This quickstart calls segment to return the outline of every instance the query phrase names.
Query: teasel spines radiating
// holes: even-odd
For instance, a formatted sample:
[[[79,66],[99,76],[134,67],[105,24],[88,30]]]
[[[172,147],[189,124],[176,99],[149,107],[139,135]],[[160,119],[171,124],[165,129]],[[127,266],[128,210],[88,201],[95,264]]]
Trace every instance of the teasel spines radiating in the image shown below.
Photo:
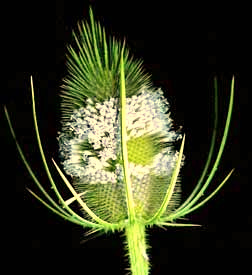
[[[92,10],[90,8],[90,24],[87,22],[79,22],[77,32],[73,32],[75,46],[68,46],[67,62],[68,74],[64,79],[62,87],[62,126],[67,121],[74,110],[83,106],[86,98],[91,98],[97,102],[101,102],[112,97],[119,98],[120,68],[120,62],[122,50],[123,49],[124,66],[126,79],[125,81],[127,97],[136,94],[143,86],[147,87],[151,86],[150,75],[144,72],[141,60],[137,60],[130,56],[128,48],[124,47],[125,42],[117,40],[113,37],[107,37],[105,29],[101,27],[100,23],[94,21]]]

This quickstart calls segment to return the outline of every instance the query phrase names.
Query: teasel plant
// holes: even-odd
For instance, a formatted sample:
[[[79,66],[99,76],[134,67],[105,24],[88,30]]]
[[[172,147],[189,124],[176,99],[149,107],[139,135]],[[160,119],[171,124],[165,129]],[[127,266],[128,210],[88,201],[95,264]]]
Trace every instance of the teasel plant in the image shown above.
[[[40,193],[27,189],[35,198],[51,211],[64,219],[87,229],[86,234],[124,232],[126,249],[129,260],[129,269],[132,275],[143,275],[150,274],[149,247],[146,236],[146,231],[153,226],[164,227],[186,227],[199,225],[184,222],[187,215],[206,204],[220,190],[230,177],[234,170],[233,168],[212,192],[207,192],[221,159],[227,139],[232,113],[234,97],[234,76],[231,82],[229,105],[223,134],[216,156],[214,153],[216,145],[218,114],[218,88],[216,77],[214,81],[214,123],[209,152],[202,174],[188,198],[181,204],[181,168],[184,164],[184,153],[185,135],[174,129],[168,104],[162,90],[154,87],[148,74],[144,71],[141,60],[137,60],[131,56],[125,41],[120,41],[107,35],[104,28],[96,21],[90,7],[90,21],[79,22],[77,30],[73,32],[74,47],[70,44],[66,58],[68,73],[64,79],[61,89],[61,130],[58,134],[59,150],[61,166],[52,159],[51,160],[62,181],[59,185],[54,180],[45,155],[40,136],[36,113],[33,80],[31,76],[32,111],[38,147],[46,174],[56,197],[51,196],[34,173],[16,137],[7,108],[5,107],[5,114],[19,154]],[[68,188],[70,195],[66,199],[59,190],[61,183]],[[73,208],[73,203],[78,203],[79,211]],[[175,146],[180,142],[180,149],[176,151]]]

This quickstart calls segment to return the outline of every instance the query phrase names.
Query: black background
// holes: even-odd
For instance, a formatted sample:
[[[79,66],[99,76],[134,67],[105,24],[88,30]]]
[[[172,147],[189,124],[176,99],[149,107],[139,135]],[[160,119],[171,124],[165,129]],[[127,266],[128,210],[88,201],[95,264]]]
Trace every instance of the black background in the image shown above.
[[[176,125],[182,125],[186,136],[186,164],[182,174],[183,195],[186,197],[198,179],[206,158],[211,135],[213,98],[212,79],[216,75],[220,82],[219,102],[220,106],[220,139],[227,109],[231,76],[235,75],[235,103],[232,123],[227,145],[213,185],[218,184],[232,168],[236,169],[232,177],[218,195],[203,208],[187,216],[191,222],[204,225],[199,228],[169,228],[165,231],[157,228],[148,231],[153,274],[167,274],[168,260],[173,253],[186,253],[184,249],[196,248],[202,251],[225,249],[235,249],[236,253],[242,248],[252,248],[252,222],[248,164],[251,151],[249,140],[251,124],[249,118],[249,93],[251,86],[251,33],[249,13],[249,7],[240,3],[235,6],[210,2],[199,4],[170,3],[166,1],[152,1],[148,4],[144,1],[94,1],[37,1],[33,3],[24,1],[6,9],[10,15],[4,24],[6,33],[2,60],[7,60],[5,68],[7,88],[1,91],[1,99],[8,107],[17,135],[30,163],[43,185],[49,184],[42,167],[35,139],[32,117],[29,77],[33,74],[39,124],[47,158],[57,158],[57,143],[56,136],[59,129],[59,88],[62,78],[66,72],[65,63],[66,44],[71,42],[71,31],[76,25],[77,21],[88,17],[88,9],[91,4],[95,15],[106,28],[108,32],[120,38],[126,37],[127,43],[135,57],[143,59],[145,68],[151,73],[154,85],[164,90],[171,105],[172,116]],[[82,249],[83,260],[87,269],[93,268],[92,274],[98,274],[102,268],[104,272],[123,274],[127,266],[122,234],[105,235],[81,244],[84,231],[78,226],[68,223],[52,214],[42,206],[26,191],[24,187],[35,188],[17,153],[1,109],[1,137],[5,151],[3,175],[7,175],[5,184],[11,197],[5,205],[11,221],[7,227],[12,235],[9,241],[9,247],[30,249],[44,248],[48,250],[78,248]],[[102,266],[93,264],[100,261]]]

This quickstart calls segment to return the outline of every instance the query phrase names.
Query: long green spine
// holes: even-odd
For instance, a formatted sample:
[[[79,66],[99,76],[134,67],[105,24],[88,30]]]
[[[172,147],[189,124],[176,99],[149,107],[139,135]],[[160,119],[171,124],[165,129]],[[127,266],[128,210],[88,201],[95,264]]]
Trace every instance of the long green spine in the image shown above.
[[[127,145],[126,138],[127,134],[126,127],[126,97],[125,78],[124,69],[123,50],[122,52],[120,65],[121,77],[120,76],[121,83],[120,87],[121,113],[121,134],[122,152],[123,166],[125,183],[126,187],[126,199],[128,208],[128,212],[129,222],[130,223],[135,221],[135,214],[133,196],[132,191],[131,180],[129,175],[128,166],[128,158]]]
[[[65,79],[62,88],[62,139],[69,147],[63,150],[67,161],[64,167],[66,174],[74,174],[72,183],[68,180],[54,160],[52,161],[57,171],[72,195],[69,199],[65,200],[61,195],[49,169],[40,138],[36,112],[33,82],[31,77],[32,109],[36,136],[39,150],[45,170],[52,188],[55,193],[56,199],[52,198],[43,187],[32,170],[16,138],[6,106],[5,111],[7,121],[21,158],[43,197],[39,196],[28,188],[28,191],[51,211],[63,218],[74,223],[90,229],[91,233],[98,231],[110,232],[125,230],[126,248],[129,255],[130,269],[133,275],[144,275],[149,274],[150,265],[147,253],[146,234],[147,228],[154,225],[161,226],[196,226],[192,224],[183,224],[176,221],[205,204],[219,191],[232,174],[233,169],[211,193],[204,197],[205,193],[215,174],[223,153],[229,131],[234,99],[234,77],[232,78],[229,105],[225,128],[219,150],[212,168],[210,166],[216,142],[216,138],[218,115],[218,104],[217,79],[214,80],[215,100],[214,115],[214,127],[209,153],[205,167],[199,180],[191,194],[183,204],[178,205],[176,193],[179,184],[178,177],[182,164],[185,135],[182,140],[180,150],[176,153],[169,147],[168,143],[178,138],[178,134],[172,131],[168,134],[155,132],[146,112],[146,125],[138,113],[138,109],[147,108],[153,103],[153,110],[157,111],[157,102],[161,102],[156,124],[162,131],[167,125],[162,125],[162,119],[167,116],[167,104],[163,101],[162,92],[152,88],[149,75],[145,74],[141,66],[142,61],[136,61],[130,56],[125,44],[112,38],[107,38],[105,31],[94,19],[92,11],[90,9],[90,23],[79,24],[79,34],[74,33],[77,50],[69,46],[68,64],[69,74]],[[118,127],[119,131],[108,132],[108,125],[106,120],[101,124],[97,124],[102,117],[102,113],[109,115],[109,107],[117,117],[109,117],[114,126]],[[78,119],[84,126],[82,143],[74,131],[83,130],[76,124],[72,124],[75,130],[68,136],[71,123],[75,123]],[[167,159],[168,151],[174,157],[170,159],[172,167],[170,175],[160,163],[168,164]],[[71,205],[75,200],[82,208],[83,216],[72,210]],[[138,150],[150,150],[143,156],[137,155]],[[92,172],[91,166],[93,162],[101,168]],[[136,111],[136,119],[130,124],[130,116]],[[140,104],[142,99],[145,103],[134,109],[134,104]],[[104,125],[105,132],[101,134],[97,132]],[[80,114],[85,114],[84,119],[80,118]],[[69,141],[73,135],[76,140]],[[116,140],[118,148],[113,147]],[[77,160],[75,166],[71,160]],[[112,139],[119,134],[120,138]],[[103,142],[101,148],[98,142]],[[159,164],[159,154],[162,158]],[[91,179],[90,184],[85,179]],[[87,115],[91,109],[91,116]],[[98,113],[100,117],[95,121]],[[90,121],[87,128],[86,121]],[[109,182],[102,182],[107,178]],[[135,149],[136,155],[132,156]],[[85,173],[90,169],[90,174]],[[71,148],[69,144],[75,144]],[[95,130],[91,131],[93,125]]]

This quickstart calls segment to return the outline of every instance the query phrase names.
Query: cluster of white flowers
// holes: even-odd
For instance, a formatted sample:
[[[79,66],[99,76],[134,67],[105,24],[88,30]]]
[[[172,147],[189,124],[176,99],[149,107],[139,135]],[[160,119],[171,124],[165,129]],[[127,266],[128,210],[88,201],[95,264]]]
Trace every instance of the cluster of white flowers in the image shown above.
[[[130,131],[128,138],[133,137],[138,137],[143,135],[147,133],[158,132],[166,135],[174,132],[168,133],[170,129],[171,125],[171,120],[167,113],[169,105],[160,88],[156,92],[151,92],[143,89],[140,95],[135,95],[127,99],[126,114],[127,112],[127,130]]]
[[[60,133],[59,137],[60,151],[64,160],[63,165],[66,173],[72,176],[80,178],[87,183],[115,183],[123,180],[123,173],[120,161],[121,155],[120,123],[118,99],[114,98],[108,100],[100,103],[95,103],[91,99],[87,99],[85,107],[82,107],[74,111],[69,121],[66,125],[67,131]],[[139,94],[126,99],[126,126],[128,135],[127,140],[147,135],[152,135],[156,134],[162,137],[161,142],[173,142],[181,136],[171,129],[172,121],[168,112],[169,105],[161,90],[154,91],[143,89]],[[164,174],[169,175],[172,171],[178,155],[169,147],[164,147],[155,155],[152,162],[147,165],[142,165],[129,162],[129,170],[132,178],[136,181],[143,183],[151,171],[158,175]]]

